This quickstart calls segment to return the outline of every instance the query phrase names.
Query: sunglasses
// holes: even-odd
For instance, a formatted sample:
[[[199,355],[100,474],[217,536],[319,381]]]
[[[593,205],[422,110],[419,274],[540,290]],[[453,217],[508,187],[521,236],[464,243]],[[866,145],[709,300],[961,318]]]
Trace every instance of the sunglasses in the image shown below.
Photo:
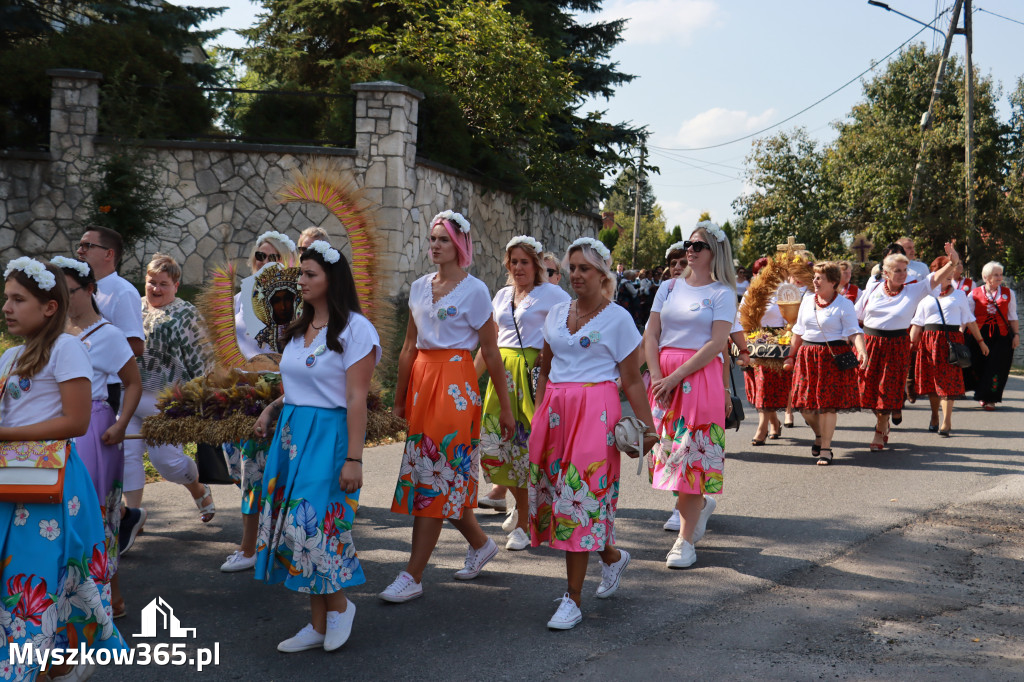
[[[546,269],[548,277],[552,277],[557,273],[557,269],[548,268]]]
[[[100,244],[93,243],[82,241],[77,246],[77,250],[86,251],[92,248],[98,248],[106,250],[113,250],[108,247],[106,247]]]
[[[703,250],[708,249],[710,250],[711,246],[707,242],[701,241],[684,241],[683,246],[684,251],[688,250],[692,248],[694,253],[699,253]]]
[[[254,255],[255,260],[260,263],[268,260],[272,262],[279,262],[279,255],[275,254],[266,254],[262,252],[257,251]]]

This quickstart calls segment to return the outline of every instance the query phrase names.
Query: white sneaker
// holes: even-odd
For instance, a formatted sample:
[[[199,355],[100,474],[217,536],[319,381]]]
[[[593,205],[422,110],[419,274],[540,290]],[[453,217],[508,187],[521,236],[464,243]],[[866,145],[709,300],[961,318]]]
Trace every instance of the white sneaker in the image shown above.
[[[479,549],[475,550],[470,546],[465,559],[464,567],[454,574],[454,578],[461,580],[469,580],[477,577],[485,565],[497,554],[498,548],[492,539],[488,538],[487,543]]]
[[[518,526],[518,510],[514,508],[509,512],[502,524],[502,528],[506,533],[510,533]]]
[[[477,502],[478,507],[482,508],[491,509],[501,512],[507,512],[507,503],[504,498],[498,499],[484,496],[479,498]]]
[[[422,596],[423,592],[422,585],[416,582],[414,578],[407,571],[402,571],[394,581],[383,591],[378,595],[380,599],[394,603],[403,603]]]
[[[279,643],[278,646],[278,651],[289,653],[304,651],[322,647],[324,642],[325,636],[315,631],[311,623],[308,624],[294,636]]]
[[[530,546],[531,542],[525,531],[517,527],[508,536],[505,548],[511,551],[518,551],[523,550]]]
[[[560,602],[556,611],[547,624],[550,629],[565,630],[573,629],[582,619],[582,615],[581,611],[574,601],[570,598],[568,593],[565,593],[563,597],[554,600]]]
[[[332,651],[342,646],[349,639],[356,610],[356,605],[348,599],[345,612],[330,611],[327,613],[326,628],[323,645],[324,650]]]
[[[248,570],[254,568],[256,561],[256,556],[255,552],[251,557],[246,557],[242,551],[235,551],[232,555],[228,556],[226,561],[221,565],[220,570],[227,573]]]
[[[673,509],[672,514],[664,524],[663,526],[664,530],[678,532],[681,527],[681,517],[678,509]]]
[[[697,556],[693,544],[680,537],[676,541],[666,558],[666,564],[668,568],[686,568],[691,566],[697,561]]]
[[[693,545],[701,540],[706,531],[708,520],[715,510],[717,505],[716,498],[704,495],[705,504],[700,514],[697,525],[693,533]]]
[[[598,598],[610,598],[618,589],[621,575],[630,562],[631,556],[627,551],[620,549],[621,558],[613,564],[607,564],[600,562],[602,575],[602,579],[595,595]]]

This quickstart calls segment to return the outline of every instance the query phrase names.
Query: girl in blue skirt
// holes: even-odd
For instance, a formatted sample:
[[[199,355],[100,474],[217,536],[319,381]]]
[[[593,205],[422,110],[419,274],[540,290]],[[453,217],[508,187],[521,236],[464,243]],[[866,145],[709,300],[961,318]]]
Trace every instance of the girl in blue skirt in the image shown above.
[[[299,284],[303,295],[302,315],[284,331],[288,342],[279,361],[284,395],[265,409],[253,429],[259,439],[273,435],[264,473],[257,540],[256,579],[271,583],[283,582],[287,588],[310,595],[312,620],[294,636],[277,645],[280,652],[296,652],[320,647],[330,651],[342,646],[349,637],[356,608],[341,590],[366,582],[353,545],[351,530],[362,484],[362,456],[366,427],[368,391],[373,370],[381,355],[379,335],[361,311],[351,270],[345,257],[325,241],[316,241],[301,255]]]
[[[83,343],[64,331],[70,295],[61,269],[23,256],[10,262],[4,271],[4,313],[9,331],[26,339],[26,344],[6,350],[0,360],[0,456],[13,461],[18,454],[39,459],[53,455],[64,458],[64,480],[59,503],[21,503],[7,485],[0,485],[0,582],[0,623],[4,644],[0,649],[0,669],[6,679],[35,680],[39,665],[10,661],[10,643],[37,649],[124,649],[126,645],[112,622],[102,515],[92,480],[70,439],[87,434],[91,409],[91,363]],[[62,666],[49,669],[49,679],[85,680],[92,674],[91,666]]]

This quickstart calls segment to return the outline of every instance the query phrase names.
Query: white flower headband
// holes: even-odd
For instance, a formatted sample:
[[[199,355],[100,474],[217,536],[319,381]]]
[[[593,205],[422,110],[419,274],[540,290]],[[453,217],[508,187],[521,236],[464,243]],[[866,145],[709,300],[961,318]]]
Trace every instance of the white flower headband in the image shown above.
[[[438,221],[443,220],[456,223],[459,227],[459,231],[464,234],[469,232],[471,226],[468,220],[460,213],[448,210],[438,213],[431,222],[431,226],[435,225]]]
[[[609,261],[611,258],[611,254],[607,247],[600,241],[589,237],[584,237],[576,240],[570,245],[570,250],[575,247],[582,246],[589,246],[605,261]]]
[[[268,239],[274,239],[285,245],[291,253],[296,253],[296,244],[291,238],[277,231],[267,231],[259,236],[255,245],[258,247]]]
[[[530,247],[538,254],[543,253],[543,249],[542,244],[533,237],[523,235],[512,238],[506,245],[506,252],[515,246],[522,244]]]
[[[694,229],[702,229],[707,233],[714,237],[718,243],[724,242],[726,238],[724,231],[715,223],[709,220],[698,222]]]
[[[50,262],[57,267],[62,268],[72,269],[78,272],[81,277],[88,277],[90,273],[89,265],[86,262],[58,255],[52,258]]]
[[[312,250],[317,251],[322,257],[324,261],[330,264],[334,264],[338,262],[340,258],[339,251],[333,248],[328,242],[321,240],[315,241],[307,247],[307,251]]]
[[[673,251],[685,251],[685,241],[680,241],[675,243],[668,247],[665,254],[665,258],[668,259],[670,255]]]
[[[44,264],[29,257],[23,256],[9,262],[4,272],[4,279],[6,280],[14,270],[18,270],[33,279],[41,290],[48,291],[52,289],[56,284],[56,279],[52,272],[46,269]]]

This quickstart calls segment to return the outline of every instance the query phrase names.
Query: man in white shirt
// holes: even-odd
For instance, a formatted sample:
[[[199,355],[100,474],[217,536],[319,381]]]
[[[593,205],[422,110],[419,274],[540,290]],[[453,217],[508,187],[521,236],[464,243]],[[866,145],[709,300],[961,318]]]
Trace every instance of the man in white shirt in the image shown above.
[[[914,243],[910,237],[904,236],[897,240],[898,244],[903,247],[905,254],[909,260],[908,267],[908,282],[912,280],[922,281],[929,276],[930,272],[929,266],[921,261],[915,260],[916,256]]]
[[[88,263],[97,280],[96,302],[103,317],[124,332],[135,356],[143,355],[145,336],[143,328],[141,306],[141,296],[132,284],[117,274],[116,267],[122,257],[123,243],[121,235],[112,229],[99,226],[90,226],[80,240],[76,248],[78,258]]]

